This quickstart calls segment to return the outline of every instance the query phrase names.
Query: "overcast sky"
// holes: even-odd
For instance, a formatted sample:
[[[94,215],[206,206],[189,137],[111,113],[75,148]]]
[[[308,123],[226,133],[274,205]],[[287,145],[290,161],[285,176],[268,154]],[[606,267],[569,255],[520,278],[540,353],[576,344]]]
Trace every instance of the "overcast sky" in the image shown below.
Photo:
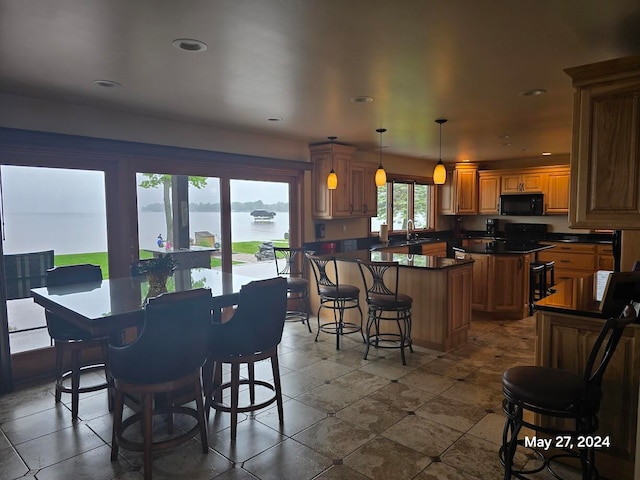
[[[2,190],[5,212],[78,212],[87,213],[104,211],[104,177],[101,172],[8,166],[2,166]],[[242,180],[233,180],[231,186],[232,201],[244,202],[261,200],[266,203],[288,202],[288,186],[284,183],[246,181]],[[219,181],[214,178],[209,181],[206,187],[200,190],[190,188],[190,201],[197,203],[219,203]],[[162,189],[147,189],[139,188],[139,205],[143,206],[151,203],[162,202]]]

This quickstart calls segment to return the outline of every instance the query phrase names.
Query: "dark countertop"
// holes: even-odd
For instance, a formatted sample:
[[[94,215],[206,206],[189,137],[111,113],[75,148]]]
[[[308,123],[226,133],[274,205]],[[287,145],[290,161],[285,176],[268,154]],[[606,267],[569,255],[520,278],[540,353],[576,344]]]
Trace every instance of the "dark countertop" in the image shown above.
[[[356,261],[356,259],[360,259],[368,261],[390,262],[391,261],[398,262],[401,267],[405,267],[430,270],[439,270],[458,267],[464,265],[473,263],[473,260],[467,259],[454,259],[416,254],[393,253],[381,251],[358,250],[358,251],[345,252],[334,254],[337,260],[344,261]]]
[[[539,243],[523,242],[512,242],[501,240],[496,240],[485,244],[479,244],[466,246],[457,246],[453,247],[454,251],[466,253],[485,254],[502,254],[523,255],[533,253],[552,248],[555,246],[551,245],[547,245]]]
[[[554,286],[555,293],[535,302],[534,308],[538,310],[555,312],[575,315],[599,318],[603,318],[602,313],[599,307],[600,303],[594,299],[594,277],[592,274],[580,277],[568,279],[559,283]]]

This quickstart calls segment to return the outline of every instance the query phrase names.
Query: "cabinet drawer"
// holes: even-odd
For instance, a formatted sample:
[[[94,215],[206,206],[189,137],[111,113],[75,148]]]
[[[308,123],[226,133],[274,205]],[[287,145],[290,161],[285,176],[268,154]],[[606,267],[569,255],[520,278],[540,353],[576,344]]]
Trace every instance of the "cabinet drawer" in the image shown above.
[[[594,271],[595,269],[595,257],[592,255],[578,253],[543,251],[538,254],[539,261],[555,261],[556,268],[564,268]]]
[[[605,244],[607,245],[598,245],[596,246],[597,250],[598,255],[613,255],[613,249],[612,245],[611,245]]]
[[[579,243],[575,243],[549,242],[549,244],[555,245],[554,252],[582,253],[595,254],[596,252],[596,244]]]
[[[598,257],[597,266],[597,270],[608,270],[613,271],[614,269],[614,258],[613,256],[605,255],[599,255]]]

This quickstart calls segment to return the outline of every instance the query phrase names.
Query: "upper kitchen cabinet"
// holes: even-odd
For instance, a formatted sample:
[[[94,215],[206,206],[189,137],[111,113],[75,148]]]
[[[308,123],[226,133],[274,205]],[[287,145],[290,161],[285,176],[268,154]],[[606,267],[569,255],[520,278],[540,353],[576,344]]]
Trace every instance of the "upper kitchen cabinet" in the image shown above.
[[[452,172],[448,172],[447,181],[444,185],[439,185],[440,207],[440,213],[446,215],[474,215],[478,213],[478,174],[477,165],[471,164],[458,164]]]
[[[377,188],[375,184],[375,173],[377,169],[377,165],[360,163],[352,163],[350,168],[351,178],[351,201],[352,215],[361,216],[377,216]]]
[[[544,187],[545,179],[544,173],[538,172],[534,172],[530,173],[522,173],[502,174],[501,192],[506,194],[511,193],[535,193],[542,192]]]
[[[328,219],[361,216],[377,216],[377,189],[375,185],[375,174],[376,166],[362,163],[353,162],[352,158],[355,147],[348,145],[333,143],[323,143],[310,146],[311,159],[313,163],[312,180],[312,215],[316,218]],[[327,189],[327,178],[332,166],[338,177],[337,189],[333,190]]]
[[[544,193],[545,211],[546,214],[568,214],[569,196],[570,172],[570,168],[567,166],[555,168],[549,171],[547,175],[547,186]]]
[[[569,225],[576,228],[625,229],[640,229],[640,55],[566,69],[566,73],[572,78],[575,90],[574,101],[572,149],[571,162],[571,198],[569,212]]]
[[[478,210],[479,214],[499,214],[499,198],[501,191],[501,176],[489,170],[487,171],[479,171],[478,176],[479,193]]]

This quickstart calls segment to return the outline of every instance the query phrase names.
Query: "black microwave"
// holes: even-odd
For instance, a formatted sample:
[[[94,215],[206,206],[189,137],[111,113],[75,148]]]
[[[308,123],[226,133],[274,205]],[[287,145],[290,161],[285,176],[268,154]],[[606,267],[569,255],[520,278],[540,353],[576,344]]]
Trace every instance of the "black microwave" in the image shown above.
[[[506,194],[504,195],[500,195],[500,215],[521,216],[540,216],[544,214],[543,194]]]

